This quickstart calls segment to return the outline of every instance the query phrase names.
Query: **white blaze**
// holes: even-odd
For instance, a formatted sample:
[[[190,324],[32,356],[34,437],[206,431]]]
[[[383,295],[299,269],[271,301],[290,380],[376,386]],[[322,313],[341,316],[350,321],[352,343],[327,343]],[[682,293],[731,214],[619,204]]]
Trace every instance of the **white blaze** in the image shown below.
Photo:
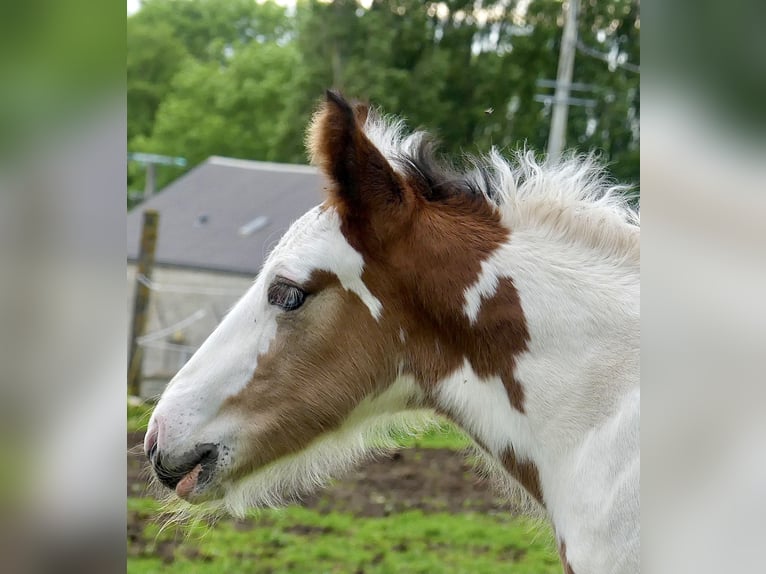
[[[340,219],[335,209],[322,209],[318,206],[308,212],[293,224],[270,255],[253,285],[235,305],[215,330],[169,384],[151,418],[163,420],[163,439],[160,448],[181,451],[201,442],[217,442],[233,422],[215,419],[222,403],[245,388],[256,370],[259,356],[268,350],[277,332],[277,317],[282,311],[269,304],[267,298],[268,287],[277,275],[300,283],[307,280],[315,270],[334,272],[344,288],[358,295],[376,319],[381,315],[382,305],[363,282],[364,259],[346,240],[342,233]]]
[[[336,209],[322,210],[317,206],[292,226],[295,237],[289,240],[289,246],[302,239],[306,240],[300,249],[292,249],[282,258],[276,256],[279,267],[285,267],[297,276],[291,278],[298,281],[306,281],[314,270],[321,270],[335,273],[343,287],[359,296],[375,319],[379,319],[382,312],[382,304],[370,291],[362,279],[364,268],[364,260],[361,254],[350,245],[341,231],[341,221]],[[300,224],[305,220],[307,224],[305,228]],[[279,250],[279,246],[275,251],[275,256]]]

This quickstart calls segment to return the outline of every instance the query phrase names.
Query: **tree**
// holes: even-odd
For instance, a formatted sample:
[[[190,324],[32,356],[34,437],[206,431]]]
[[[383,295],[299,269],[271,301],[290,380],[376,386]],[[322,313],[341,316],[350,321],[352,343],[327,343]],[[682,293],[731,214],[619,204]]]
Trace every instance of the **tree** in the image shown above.
[[[192,166],[212,155],[219,155],[251,159],[284,161],[291,150],[283,151],[284,141],[281,135],[291,121],[285,114],[283,98],[292,81],[292,73],[298,64],[297,53],[292,45],[251,43],[237,48],[226,63],[190,61],[174,78],[171,94],[161,103],[151,138],[140,140],[140,146],[147,152],[184,156]],[[301,140],[294,145],[303,146]]]
[[[212,154],[304,164],[303,134],[317,101],[327,87],[335,87],[406,118],[411,128],[426,126],[440,137],[447,155],[486,152],[492,144],[506,151],[523,146],[545,150],[550,122],[550,107],[535,100],[538,80],[555,78],[562,23],[562,0],[535,0],[530,3],[507,0],[451,0],[422,2],[414,0],[373,0],[369,5],[353,0],[305,0],[298,2],[292,15],[273,3],[258,4],[252,0],[147,0],[128,28],[135,54],[129,67],[130,149],[186,156],[192,166]],[[639,0],[591,1],[583,8],[579,24],[580,37],[593,54],[610,54],[611,63],[584,53],[577,53],[574,81],[598,87],[592,94],[581,94],[596,101],[593,108],[571,107],[566,144],[583,151],[598,150],[619,180],[639,182],[639,74],[613,64],[625,59],[637,64],[640,47]]]
[[[206,158],[209,152],[247,157],[253,147],[243,143],[241,148],[236,142],[248,142],[247,133],[241,138],[232,132],[246,127],[232,125],[232,117],[224,118],[231,111],[223,101],[227,95],[242,89],[242,83],[226,82],[233,79],[233,73],[220,75],[234,63],[241,68],[243,59],[250,57],[240,55],[251,45],[282,45],[290,39],[292,22],[283,8],[272,2],[258,3],[252,0],[145,0],[140,10],[128,19],[128,146],[131,151],[147,151],[188,156],[190,166]],[[217,94],[217,105],[224,115],[206,115],[206,107],[194,108],[195,104],[215,97],[214,85],[228,91]],[[143,188],[143,166],[130,164],[128,170],[128,189]],[[179,174],[177,168],[159,168],[158,183],[161,187]],[[289,60],[277,60],[265,54],[265,65],[293,65]],[[269,88],[275,99],[280,98],[273,88]],[[259,76],[257,70],[250,84]],[[283,69],[282,77],[289,74]]]
[[[146,136],[150,135],[154,124],[156,112],[160,104],[170,92],[172,79],[188,58],[188,54],[182,43],[174,37],[172,28],[164,23],[149,23],[142,19],[132,18],[128,20],[127,47],[127,65],[128,137],[129,141],[140,135]]]
[[[144,0],[141,9],[130,19],[155,26],[161,24],[172,29],[174,37],[183,44],[190,55],[199,61],[220,60],[230,48],[236,45],[245,45],[251,42],[268,43],[289,38],[292,28],[292,20],[288,17],[284,8],[271,1],[259,3],[254,0]]]

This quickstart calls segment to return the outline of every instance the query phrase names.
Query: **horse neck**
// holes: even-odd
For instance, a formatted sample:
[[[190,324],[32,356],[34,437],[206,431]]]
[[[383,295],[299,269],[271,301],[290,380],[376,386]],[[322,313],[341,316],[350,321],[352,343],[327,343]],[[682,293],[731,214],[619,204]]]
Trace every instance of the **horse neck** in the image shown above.
[[[639,336],[639,297],[638,268],[631,263],[569,241],[556,238],[538,229],[518,229],[482,268],[510,278],[518,294],[529,336],[524,351],[511,357],[513,377],[523,391],[523,409],[519,409],[509,395],[508,381],[498,376],[482,376],[466,358],[461,367],[439,382],[433,394],[435,409],[448,415],[529,491],[539,487],[542,493],[529,492],[549,506],[547,490],[552,496],[558,487],[554,482],[564,460],[596,429],[618,413],[625,399],[638,384]]]

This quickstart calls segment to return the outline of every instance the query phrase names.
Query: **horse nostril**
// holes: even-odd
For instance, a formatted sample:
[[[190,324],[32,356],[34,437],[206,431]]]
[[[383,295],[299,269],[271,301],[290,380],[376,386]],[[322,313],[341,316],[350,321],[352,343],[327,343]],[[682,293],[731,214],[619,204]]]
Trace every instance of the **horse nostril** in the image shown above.
[[[154,457],[156,455],[157,449],[157,444],[155,440],[155,443],[151,446],[149,450],[146,454],[147,458],[151,461]]]
[[[156,426],[154,426],[147,431],[144,442],[144,451],[146,456],[151,460],[155,453],[156,453],[158,441],[158,430]]]

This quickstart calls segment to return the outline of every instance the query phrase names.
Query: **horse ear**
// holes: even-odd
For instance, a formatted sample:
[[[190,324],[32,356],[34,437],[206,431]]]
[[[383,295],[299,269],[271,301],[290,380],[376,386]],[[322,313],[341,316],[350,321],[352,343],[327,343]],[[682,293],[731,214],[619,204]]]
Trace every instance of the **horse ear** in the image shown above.
[[[331,198],[342,210],[343,214],[367,221],[376,213],[400,206],[405,200],[405,189],[400,179],[384,156],[366,136],[363,129],[368,113],[368,106],[361,104],[352,104],[336,92],[328,90],[324,101],[314,115],[307,137],[307,145],[312,163],[320,168],[333,184],[330,190]]]

